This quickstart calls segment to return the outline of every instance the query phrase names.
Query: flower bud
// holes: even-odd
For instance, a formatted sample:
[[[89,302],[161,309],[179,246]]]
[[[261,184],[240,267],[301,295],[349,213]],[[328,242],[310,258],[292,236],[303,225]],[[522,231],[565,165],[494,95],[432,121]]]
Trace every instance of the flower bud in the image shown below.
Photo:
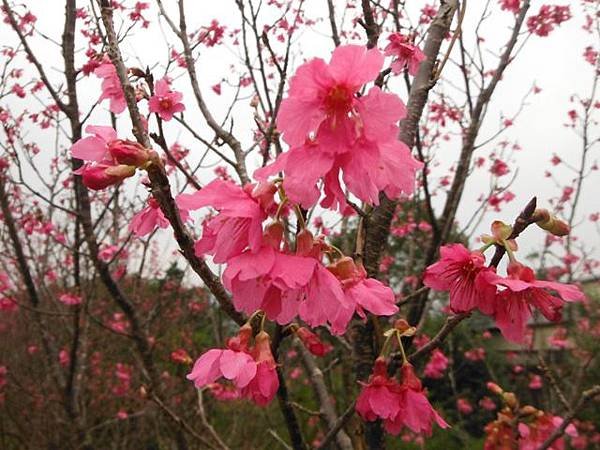
[[[111,166],[104,164],[97,164],[92,166],[85,166],[78,172],[82,177],[83,184],[90,189],[95,190],[101,190],[118,183],[127,178],[134,175],[136,168],[133,166],[123,165],[115,166]]]
[[[564,236],[569,234],[570,228],[568,224],[550,213],[547,209],[537,209],[534,213],[533,217],[539,227],[548,232],[556,236]]]
[[[488,390],[495,394],[500,395],[504,392],[503,391],[501,387],[495,383],[491,382],[488,382],[487,385]]]
[[[108,149],[112,157],[120,164],[139,167],[145,164],[149,158],[149,151],[138,143],[126,140],[114,140],[108,143]]]
[[[283,238],[284,230],[283,225],[279,222],[274,222],[265,227],[263,239],[264,239],[265,244],[269,245],[274,248],[278,249],[280,245]]]
[[[296,240],[296,252],[298,255],[305,256],[309,255],[313,248],[314,242],[314,237],[312,233],[306,229],[302,229],[297,235]]]
[[[518,401],[514,393],[510,392],[506,392],[502,394],[503,398],[503,399],[507,405],[508,406],[513,409],[518,405]]]
[[[330,349],[327,348],[316,334],[304,327],[300,327],[296,332],[296,334],[301,340],[304,345],[310,352],[316,356],[322,357],[327,354]]]

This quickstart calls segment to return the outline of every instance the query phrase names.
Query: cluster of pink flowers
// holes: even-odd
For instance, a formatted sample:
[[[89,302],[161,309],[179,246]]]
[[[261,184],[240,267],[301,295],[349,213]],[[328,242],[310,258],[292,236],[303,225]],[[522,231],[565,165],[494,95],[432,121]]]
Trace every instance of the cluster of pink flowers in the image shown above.
[[[282,208],[274,200],[276,187],[269,183],[240,187],[228,181],[215,180],[201,190],[188,196],[185,202],[190,210],[211,204],[219,213],[205,222],[202,237],[195,245],[197,255],[212,254],[215,262],[228,264],[223,275],[224,284],[232,292],[234,305],[238,310],[251,314],[259,309],[264,311],[269,319],[282,324],[290,323],[297,315],[312,327],[329,323],[334,333],[343,333],[354,313],[364,317],[366,310],[378,315],[392,315],[398,311],[392,290],[378,281],[367,277],[363,267],[354,263],[351,258],[343,257],[327,266],[322,263],[323,256],[333,250],[320,238],[316,238],[306,229],[298,233],[295,251],[291,251],[284,237],[283,226],[276,220],[263,230],[263,222],[271,215],[277,214]]]
[[[90,136],[80,139],[71,148],[71,156],[86,161],[83,166],[73,173],[82,176],[83,184],[91,189],[99,190],[118,183],[135,174],[136,168],[145,165],[151,157],[151,151],[132,141],[117,139],[117,133],[113,128],[104,126],[96,126],[88,125],[85,130]]]
[[[406,107],[396,95],[383,92],[375,85],[364,96],[357,95],[364,85],[376,79],[383,65],[384,55],[377,49],[366,50],[363,46],[347,45],[336,48],[329,64],[317,57],[301,66],[291,80],[288,97],[282,101],[277,118],[277,127],[290,150],[281,154],[274,163],[255,172],[257,179],[264,180],[271,175],[284,172],[283,188],[291,201],[309,209],[321,198],[317,183],[322,179],[325,197],[321,203],[322,207],[346,210],[347,202],[338,177],[341,171],[347,189],[359,199],[372,204],[379,204],[379,192],[384,191],[390,198],[397,198],[402,193],[411,194],[414,188],[415,172],[423,165],[412,157],[407,146],[398,140],[398,121],[406,115]]]
[[[553,31],[555,27],[568,20],[572,17],[569,5],[564,6],[556,5],[542,5],[537,15],[534,15],[528,18],[527,25],[529,32],[542,37],[548,36]]]
[[[356,401],[356,411],[365,421],[383,420],[385,429],[389,434],[398,435],[405,426],[415,433],[429,435],[432,431],[432,426],[435,421],[441,428],[447,428],[448,425],[429,403],[420,381],[416,375],[413,366],[408,363],[404,363],[400,370],[401,381],[388,375],[388,368],[385,358],[380,357],[375,361],[374,370],[367,383],[363,383],[363,388]]]
[[[263,331],[259,332],[254,339],[254,346],[249,346],[253,331],[251,326],[247,324],[240,328],[238,335],[228,340],[226,349],[212,349],[203,354],[195,363],[187,378],[192,380],[197,388],[211,385],[220,378],[224,378],[232,383],[241,397],[249,399],[259,406],[265,406],[270,403],[279,387],[279,380],[276,369],[276,364],[271,351],[269,335]]]
[[[550,321],[560,321],[563,303],[580,300],[585,297],[577,286],[550,281],[537,280],[532,269],[516,261],[511,261],[507,269],[507,277],[502,277],[496,274],[495,268],[485,266],[485,256],[479,251],[470,251],[461,244],[452,244],[441,247],[440,260],[426,269],[424,279],[424,285],[439,291],[450,291],[450,309],[455,313],[471,311],[477,309],[484,314],[492,316],[505,338],[515,342],[524,342],[526,327],[534,308]],[[548,291],[555,291],[559,296],[553,295]]]

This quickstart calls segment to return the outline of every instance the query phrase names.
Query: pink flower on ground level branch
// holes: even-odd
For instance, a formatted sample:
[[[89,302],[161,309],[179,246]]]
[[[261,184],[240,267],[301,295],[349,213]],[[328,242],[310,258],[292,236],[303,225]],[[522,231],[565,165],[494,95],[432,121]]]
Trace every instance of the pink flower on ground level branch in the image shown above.
[[[168,78],[166,77],[156,82],[154,95],[148,101],[149,111],[158,114],[161,119],[167,121],[171,120],[174,114],[184,111],[185,107],[181,101],[183,97],[182,93],[171,90]]]

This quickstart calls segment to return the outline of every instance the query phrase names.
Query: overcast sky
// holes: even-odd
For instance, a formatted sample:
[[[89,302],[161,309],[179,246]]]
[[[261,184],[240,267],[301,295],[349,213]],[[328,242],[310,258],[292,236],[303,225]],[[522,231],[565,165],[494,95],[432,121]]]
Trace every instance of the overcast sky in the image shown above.
[[[534,84],[542,89],[540,93],[529,98],[517,121],[499,139],[518,143],[524,149],[515,155],[516,163],[510,167],[514,171],[518,166],[519,176],[510,190],[518,196],[498,217],[491,214],[478,231],[485,232],[491,220],[498,218],[510,221],[533,194],[538,195],[540,207],[546,205],[547,199],[557,194],[559,188],[543,174],[550,168],[550,160],[554,152],[571,165],[578,165],[582,140],[562,125],[567,122],[567,110],[572,109],[569,98],[575,93],[588,97],[594,69],[581,58],[584,48],[595,43],[592,36],[581,30],[583,19],[575,2],[571,2],[575,17],[545,38],[531,37],[500,83],[480,135],[479,141],[493,135],[498,129],[501,115],[511,117],[518,111],[524,96]],[[223,95],[218,96],[209,88],[224,78],[235,79],[231,74],[231,63],[237,63],[238,47],[228,46],[203,50],[198,65],[199,77],[210,107],[218,117],[224,113],[234,90],[223,84]],[[164,33],[173,44],[175,40],[165,25],[162,30],[156,23],[157,10],[153,7],[147,15],[153,22],[149,30],[136,30],[133,36],[124,42],[123,50],[132,66],[137,58],[142,66],[166,65],[168,55]],[[215,18],[232,29],[239,27],[238,11],[233,0],[224,0],[219,2],[187,1],[188,29],[193,30]],[[333,48],[329,35],[328,23],[320,23],[296,38],[296,63],[313,56],[328,58]],[[43,2],[25,1],[37,17],[39,29],[58,41],[63,27],[63,1],[53,0]],[[513,14],[495,10],[493,18],[485,23],[484,34],[488,48],[498,54],[510,33]],[[465,220],[477,207],[477,197],[488,188],[489,180],[486,171],[479,171],[469,178],[463,202],[459,212],[459,220]],[[594,171],[586,180],[578,215],[580,219],[600,210],[599,190],[600,178],[599,171]],[[60,48],[40,38],[32,40],[35,51],[56,80],[60,80]],[[251,110],[246,101],[237,108],[235,116],[236,132],[247,146],[251,143]],[[442,176],[449,165],[456,160],[460,143],[455,139],[450,141],[437,153],[442,165],[434,171],[434,177]],[[201,130],[205,129],[198,111],[194,107],[187,79],[183,78],[175,81],[175,87],[186,95],[188,110],[186,117]],[[586,243],[588,249],[595,248],[594,254],[598,258],[600,243],[597,228],[587,222],[575,230]],[[485,2],[471,1],[464,22],[465,40],[472,42],[472,31],[479,16],[479,10]],[[78,91],[88,104],[93,104],[99,93],[99,80],[91,76]],[[316,18],[326,13],[326,1],[308,0],[304,3],[309,17]],[[185,133],[172,126],[168,130],[171,140],[179,139],[182,144],[189,144],[192,151],[196,146]],[[524,252],[539,244],[542,234],[530,231],[521,242]],[[104,106],[97,109],[89,123],[108,124],[108,116]],[[14,36],[4,23],[0,28],[0,43],[14,43]],[[54,138],[50,133],[31,130],[32,136],[39,135],[39,141],[52,147]],[[24,107],[38,109],[31,101],[13,100],[11,106],[16,110]],[[497,149],[497,140],[477,151],[484,156]],[[460,84],[457,72],[449,64],[447,74],[453,83]],[[555,170],[564,181],[569,182],[573,177],[567,170]],[[119,121],[123,131],[129,129],[124,113]],[[544,2],[533,0],[532,9],[535,13]],[[598,145],[591,153],[590,161],[598,160]],[[416,9],[427,3],[419,0],[412,3]],[[165,0],[169,8],[175,4],[172,0]],[[436,205],[441,205],[443,198],[437,198]],[[453,90],[448,84],[445,88],[451,94]],[[404,90],[397,93],[406,98]],[[83,63],[82,53],[78,62]],[[85,45],[81,39],[80,49]],[[45,160],[41,154],[40,163]]]

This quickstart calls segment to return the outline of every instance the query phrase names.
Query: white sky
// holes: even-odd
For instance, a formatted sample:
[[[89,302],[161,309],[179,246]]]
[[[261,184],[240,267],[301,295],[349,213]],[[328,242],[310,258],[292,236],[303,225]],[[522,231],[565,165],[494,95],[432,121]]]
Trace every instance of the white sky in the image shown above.
[[[510,190],[518,196],[498,217],[491,214],[478,231],[486,232],[490,222],[497,218],[510,222],[533,194],[538,194],[539,206],[549,206],[546,200],[559,192],[552,181],[544,176],[544,171],[551,169],[550,160],[553,153],[575,166],[580,156],[581,140],[562,124],[567,122],[567,111],[572,108],[569,99],[574,92],[587,97],[594,69],[582,59],[583,48],[594,43],[594,37],[580,30],[583,20],[576,2],[571,2],[575,17],[545,38],[531,37],[515,62],[509,67],[494,96],[493,104],[482,128],[479,141],[492,135],[498,130],[500,113],[510,117],[519,109],[523,97],[534,83],[542,89],[541,93],[530,97],[518,120],[499,139],[517,142],[524,150],[515,155],[516,164],[510,165],[513,172],[517,166],[520,174]],[[201,83],[208,103],[215,116],[220,118],[228,105],[234,90],[224,84],[222,97],[214,94],[210,87],[226,77],[235,83],[236,77],[231,75],[231,63],[240,64],[235,55],[240,49],[227,44],[227,48],[203,49],[197,66]],[[132,37],[125,41],[122,49],[128,58],[128,64],[135,65],[136,57],[142,66],[165,65],[168,56],[163,33],[156,23],[157,11],[152,2],[152,9],[146,15],[154,22],[149,31],[137,29]],[[213,2],[187,0],[188,29],[192,31],[216,18],[231,29],[239,27],[239,15],[233,0]],[[333,48],[327,21],[321,23],[297,36],[294,48],[296,63],[313,56],[328,58]],[[38,18],[38,28],[58,41],[63,27],[63,1],[54,0],[40,1],[24,1]],[[488,48],[499,53],[510,32],[512,14],[495,9],[492,18],[483,27]],[[458,220],[465,220],[477,208],[477,199],[490,183],[486,170],[476,172],[469,178]],[[58,46],[38,38],[33,38],[32,45],[49,72],[59,83],[62,60]],[[580,219],[600,210],[599,190],[600,176],[597,170],[586,179],[578,215]],[[235,113],[235,133],[247,147],[251,144],[252,112],[246,100],[238,106]],[[187,77],[175,80],[175,88],[184,92],[187,106],[186,118],[203,132],[206,128],[193,100]],[[435,169],[433,179],[439,178],[456,159],[459,149],[459,140],[453,139],[437,152],[441,167]],[[597,228],[585,222],[576,231],[597,258],[600,254],[600,239]],[[99,80],[93,76],[81,83],[79,91],[84,103],[93,104],[99,94]],[[484,2],[471,0],[464,24],[466,40],[472,42],[472,29]],[[305,7],[309,17],[315,18],[326,13],[326,2],[322,0],[306,0]],[[178,139],[183,145],[188,144],[193,153],[197,146],[185,132],[181,133],[174,125],[166,129],[171,141]],[[520,240],[523,255],[541,242],[544,233],[528,231],[527,241]],[[92,115],[91,124],[109,124],[105,104]],[[13,99],[10,106],[16,110],[23,107],[34,110],[39,108],[32,100]],[[16,41],[8,27],[3,24],[0,28],[0,43],[7,45]],[[53,147],[52,133],[31,130],[31,136],[39,136],[39,142]],[[461,84],[458,74],[449,64],[446,74],[454,84]],[[497,149],[496,141],[478,150],[482,157]],[[553,170],[567,183],[574,177],[564,169]],[[123,133],[128,129],[126,114],[122,114],[118,122]],[[175,47],[181,49],[165,23],[163,30]],[[598,145],[590,154],[590,167],[598,158]],[[532,9],[535,13],[544,2],[533,0]],[[489,61],[488,69],[492,68],[493,56],[486,54]],[[416,10],[427,2],[414,1]],[[175,6],[174,0],[164,0],[169,7]],[[397,93],[406,99],[405,91],[399,89]],[[78,66],[86,60],[81,53]],[[439,207],[443,200],[439,197],[435,203]],[[78,48],[83,48],[86,42],[82,39]],[[453,93],[452,89],[446,85],[446,93]],[[207,132],[203,136],[210,138],[211,134]],[[44,154],[38,160],[43,164]],[[161,236],[171,239],[168,233]],[[600,134],[597,126],[594,134]]]

